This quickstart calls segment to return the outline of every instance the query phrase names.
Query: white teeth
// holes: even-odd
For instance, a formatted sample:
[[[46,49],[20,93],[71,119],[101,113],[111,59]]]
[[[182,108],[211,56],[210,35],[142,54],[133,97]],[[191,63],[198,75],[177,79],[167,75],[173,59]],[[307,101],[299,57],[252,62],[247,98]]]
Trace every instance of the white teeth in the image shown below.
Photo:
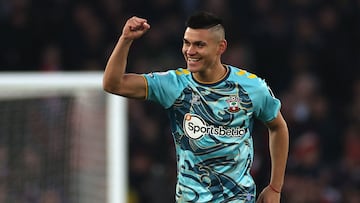
[[[188,60],[191,62],[196,62],[200,60],[200,59],[189,58]]]

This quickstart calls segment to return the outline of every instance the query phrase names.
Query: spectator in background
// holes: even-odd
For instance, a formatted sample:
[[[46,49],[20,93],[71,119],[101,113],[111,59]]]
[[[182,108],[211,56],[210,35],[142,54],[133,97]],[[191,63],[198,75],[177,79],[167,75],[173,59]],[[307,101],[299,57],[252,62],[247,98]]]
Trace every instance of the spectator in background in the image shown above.
[[[360,29],[359,1],[283,1],[265,0],[247,1],[229,0],[207,4],[202,0],[166,1],[162,0],[154,1],[133,0],[129,1],[105,0],[78,1],[58,0],[54,1],[40,0],[35,1],[23,0],[3,0],[0,4],[0,71],[29,70],[33,71],[52,70],[102,70],[102,65],[111,52],[114,43],[126,18],[136,13],[149,17],[154,29],[147,37],[142,39],[141,46],[134,43],[133,52],[136,58],[130,55],[129,66],[134,67],[133,72],[145,72],[147,67],[153,67],[161,61],[166,61],[166,67],[182,63],[182,58],[178,57],[178,51],[181,47],[181,42],[178,38],[178,33],[183,31],[181,26],[174,26],[184,21],[184,17],[196,10],[206,8],[214,12],[226,13],[228,17],[225,27],[229,30],[228,37],[232,42],[223,58],[229,56],[226,60],[246,69],[251,67],[252,71],[267,78],[267,82],[274,88],[276,95],[286,95],[281,97],[284,104],[284,116],[291,126],[292,144],[297,142],[296,137],[301,137],[304,132],[297,130],[303,126],[317,134],[321,144],[322,161],[327,167],[326,172],[335,177],[339,174],[352,174],[352,169],[344,166],[352,152],[345,152],[348,145],[347,134],[353,126],[359,125],[359,92],[350,91],[357,87],[360,63],[359,53]],[[317,82],[321,87],[307,104],[307,115],[306,124],[287,113],[287,108],[296,109],[292,105],[288,105],[288,96],[298,94],[291,87],[297,76],[309,72],[316,77]],[[138,118],[148,114],[149,108],[159,113],[152,121],[169,130],[169,124],[162,119],[165,113],[145,103],[128,107],[131,118],[137,114],[131,122],[129,141],[133,143],[145,136],[132,123],[136,123]],[[331,178],[327,186],[340,192],[340,202],[358,202],[358,184],[344,184],[349,178]],[[161,164],[164,168],[173,168],[175,161],[172,157],[173,146],[168,132],[159,132],[156,139],[166,139],[167,145],[157,146],[161,152],[167,152],[165,160],[154,157],[149,167],[154,168]],[[259,144],[256,159],[260,161],[254,178],[263,179],[268,168],[267,154],[260,152],[267,150],[267,146]],[[74,22],[78,6],[80,3],[91,10],[92,14],[86,21],[96,28],[90,28]],[[84,40],[88,28],[101,41],[98,51],[87,50],[92,40]],[[8,182],[16,180],[14,176],[9,176],[8,170],[14,170],[14,166],[6,166],[2,174]],[[285,180],[295,179],[300,180],[304,177],[292,171]],[[297,191],[284,189],[283,196],[298,196]],[[155,174],[149,173],[149,178],[137,179],[140,185],[145,185]],[[173,174],[171,169],[169,181],[169,187],[174,186]],[[130,157],[136,151],[131,143]],[[11,149],[7,155],[7,159],[14,156]],[[172,31],[165,33],[160,31],[170,27]],[[146,148],[151,148],[153,143],[146,143]],[[140,106],[146,110],[136,111]],[[4,140],[0,144],[9,145]],[[355,137],[360,133],[355,130]],[[45,62],[50,58],[52,63]],[[134,191],[141,189],[133,187]],[[217,8],[216,4],[223,4]],[[162,42],[159,36],[164,37]],[[129,174],[134,174],[130,169]]]

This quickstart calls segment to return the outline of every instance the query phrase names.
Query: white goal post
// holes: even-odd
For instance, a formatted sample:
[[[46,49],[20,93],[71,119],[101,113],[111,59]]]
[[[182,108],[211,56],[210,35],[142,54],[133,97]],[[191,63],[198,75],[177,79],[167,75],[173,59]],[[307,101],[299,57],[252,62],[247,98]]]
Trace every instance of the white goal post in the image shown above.
[[[18,99],[32,97],[40,97],[46,95],[52,95],[56,89],[56,95],[63,92],[65,95],[70,92],[89,90],[95,90],[102,91],[102,82],[103,72],[95,71],[88,72],[0,72],[0,100],[17,98]],[[107,167],[106,195],[107,203],[114,203],[127,202],[127,125],[127,118],[126,99],[115,95],[104,93],[106,110],[106,147],[107,155],[106,159]]]

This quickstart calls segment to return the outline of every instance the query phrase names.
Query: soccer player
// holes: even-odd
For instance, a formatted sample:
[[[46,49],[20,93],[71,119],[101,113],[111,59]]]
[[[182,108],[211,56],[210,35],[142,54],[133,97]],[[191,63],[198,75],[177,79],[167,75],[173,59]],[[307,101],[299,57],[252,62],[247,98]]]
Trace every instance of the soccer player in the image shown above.
[[[180,68],[163,72],[136,74],[126,73],[127,59],[130,47],[134,40],[140,37],[151,28],[146,19],[135,17],[129,18],[123,28],[122,33],[109,59],[104,73],[103,86],[105,91],[126,97],[155,101],[164,107],[168,113],[175,144],[177,159],[177,171],[176,202],[207,203],[229,202],[244,203],[279,203],[284,177],[288,151],[288,131],[287,126],[280,112],[280,101],[275,98],[267,84],[259,77],[242,69],[221,62],[221,55],[225,52],[227,45],[224,29],[221,18],[206,12],[200,12],[189,17],[183,39],[182,51],[187,64],[187,68]],[[259,119],[267,126],[269,133],[269,145],[271,160],[271,177],[268,184],[258,196],[256,202],[256,187],[250,172],[254,154],[252,135],[252,127],[255,119]]]

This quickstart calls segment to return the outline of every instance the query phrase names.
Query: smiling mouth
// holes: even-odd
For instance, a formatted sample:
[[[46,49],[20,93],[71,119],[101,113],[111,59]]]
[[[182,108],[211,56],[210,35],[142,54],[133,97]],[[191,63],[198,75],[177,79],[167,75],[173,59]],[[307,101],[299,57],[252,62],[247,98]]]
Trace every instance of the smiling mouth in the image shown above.
[[[200,61],[200,59],[190,58],[188,58],[188,62],[196,62]]]

